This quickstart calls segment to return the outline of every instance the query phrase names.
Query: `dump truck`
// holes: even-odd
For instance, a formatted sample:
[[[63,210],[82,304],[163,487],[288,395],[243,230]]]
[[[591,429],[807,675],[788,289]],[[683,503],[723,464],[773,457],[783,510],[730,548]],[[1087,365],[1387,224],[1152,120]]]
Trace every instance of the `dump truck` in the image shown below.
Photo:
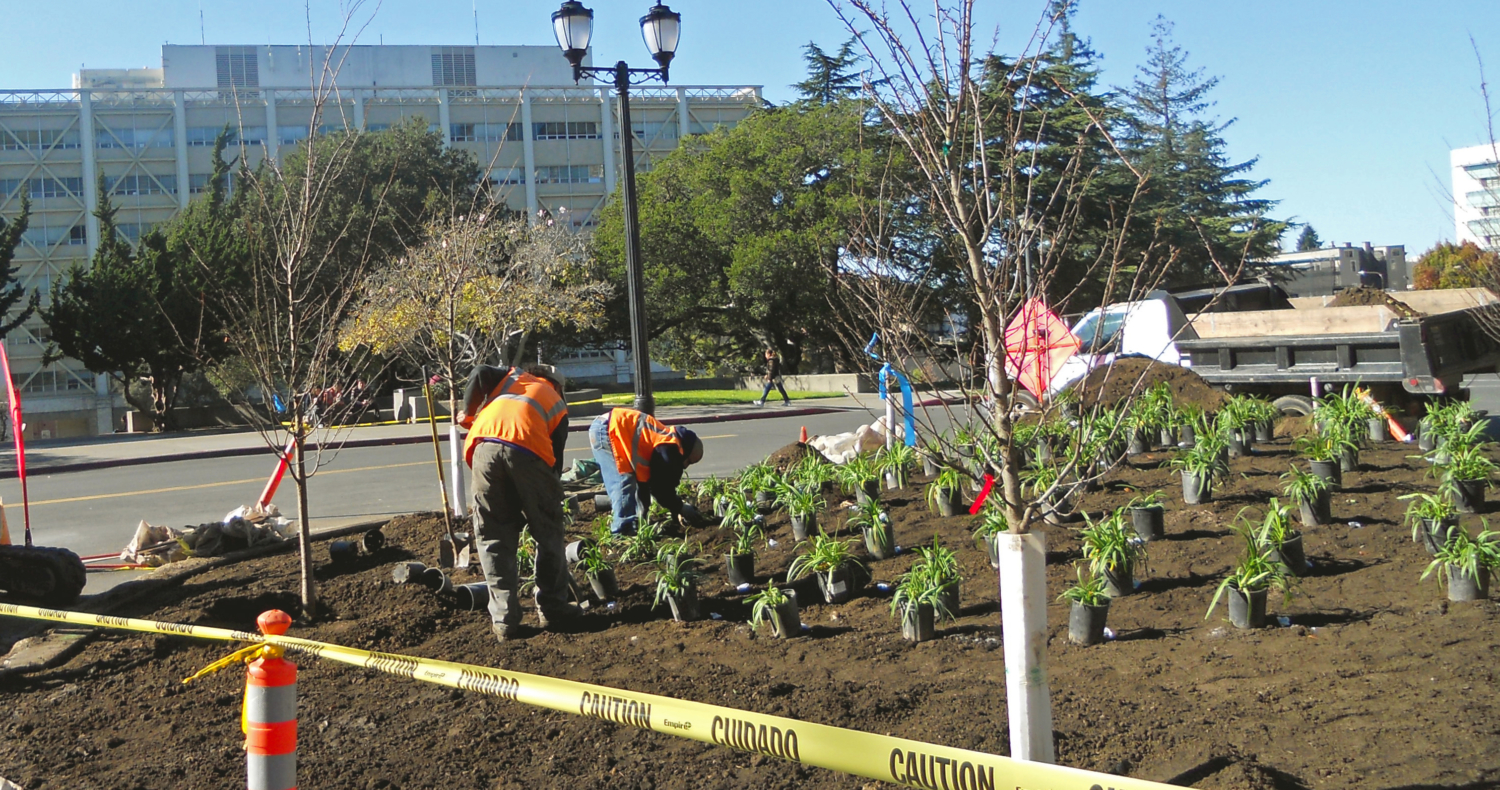
[[[1154,292],[1146,299],[1109,305],[1085,314],[1072,328],[1083,346],[1054,376],[1048,390],[1057,392],[1122,355],[1144,356],[1189,368],[1210,384],[1228,391],[1271,396],[1284,413],[1310,414],[1313,406],[1311,381],[1331,386],[1359,382],[1383,403],[1406,408],[1430,396],[1465,396],[1481,407],[1500,413],[1500,297],[1483,288],[1399,292],[1356,306],[1329,306],[1337,297],[1288,298],[1280,309],[1216,310],[1212,304],[1189,315],[1172,293]]]

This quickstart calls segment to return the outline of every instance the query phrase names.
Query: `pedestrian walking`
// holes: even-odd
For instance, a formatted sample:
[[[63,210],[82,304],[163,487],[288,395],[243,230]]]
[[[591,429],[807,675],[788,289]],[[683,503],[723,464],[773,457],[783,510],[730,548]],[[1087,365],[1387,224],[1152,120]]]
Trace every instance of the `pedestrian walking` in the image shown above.
[[[536,543],[536,606],[541,627],[551,630],[565,630],[577,622],[583,612],[568,600],[570,588],[564,545],[563,491],[560,478],[568,427],[567,409],[559,380],[542,370],[527,372],[511,367],[478,366],[472,373],[465,390],[463,408],[457,416],[460,425],[469,429],[465,445],[465,460],[473,470],[473,497],[479,558],[488,588],[493,632],[502,641],[515,635],[521,620],[517,550],[521,529],[529,530]]]
[[[773,387],[778,390],[782,398],[782,406],[789,406],[791,402],[783,383],[779,359],[774,349],[767,347],[765,354],[766,376],[763,391],[759,399],[752,402],[757,406],[763,406]]]
[[[699,527],[707,524],[694,505],[683,501],[676,492],[685,468],[701,460],[703,455],[703,443],[696,433],[685,427],[668,427],[651,416],[633,409],[616,408],[596,418],[590,426],[590,445],[611,501],[613,513],[611,531],[617,535],[627,536],[636,534],[640,517],[648,512],[653,497],[685,526]]]

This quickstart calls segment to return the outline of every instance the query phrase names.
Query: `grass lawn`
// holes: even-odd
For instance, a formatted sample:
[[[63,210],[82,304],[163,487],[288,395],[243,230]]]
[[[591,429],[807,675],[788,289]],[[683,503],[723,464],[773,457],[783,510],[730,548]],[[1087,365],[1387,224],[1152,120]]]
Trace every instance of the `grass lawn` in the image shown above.
[[[657,391],[653,393],[658,407],[694,405],[747,404],[758,396],[758,391],[725,389],[712,390]],[[629,406],[633,401],[635,396],[631,393],[604,394],[603,399],[605,406]],[[789,391],[788,395],[794,400],[842,397],[845,393]],[[767,403],[779,403],[779,393],[773,390]]]

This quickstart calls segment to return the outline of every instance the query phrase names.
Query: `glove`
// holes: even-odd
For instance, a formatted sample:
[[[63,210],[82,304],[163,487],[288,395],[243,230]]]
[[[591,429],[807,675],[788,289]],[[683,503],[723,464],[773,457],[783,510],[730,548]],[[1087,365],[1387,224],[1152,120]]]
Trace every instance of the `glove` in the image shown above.
[[[707,522],[694,504],[688,503],[684,503],[680,515],[680,519],[685,522],[687,526],[698,528],[706,526]]]

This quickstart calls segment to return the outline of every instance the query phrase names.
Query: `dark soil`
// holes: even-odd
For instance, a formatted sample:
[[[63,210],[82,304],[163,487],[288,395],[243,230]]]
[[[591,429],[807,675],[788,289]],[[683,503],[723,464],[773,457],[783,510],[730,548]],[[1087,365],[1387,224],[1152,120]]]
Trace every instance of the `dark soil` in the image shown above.
[[[1403,318],[1415,318],[1422,317],[1423,313],[1419,312],[1380,289],[1361,286],[1342,290],[1327,306],[1332,307],[1365,306],[1384,306]]]
[[[1220,390],[1214,389],[1191,369],[1140,357],[1119,357],[1112,365],[1094,369],[1078,385],[1082,404],[1087,407],[1102,404],[1111,408],[1120,402],[1140,394],[1156,384],[1164,382],[1170,387],[1177,405],[1194,405],[1207,412],[1215,412],[1228,401],[1228,396]]]
[[[1216,789],[1493,787],[1500,780],[1497,604],[1448,604],[1436,582],[1417,580],[1428,560],[1401,522],[1400,494],[1433,486],[1399,444],[1363,453],[1364,470],[1348,474],[1333,506],[1339,524],[1307,530],[1307,552],[1316,565],[1291,603],[1270,605],[1288,624],[1245,633],[1228,626],[1223,609],[1204,619],[1208,603],[1237,550],[1227,527],[1241,507],[1263,505],[1293,458],[1284,439],[1232,464],[1233,473],[1207,506],[1181,506],[1180,487],[1155,454],[1136,457],[1083,502],[1091,510],[1122,505],[1140,488],[1169,494],[1166,539],[1150,544],[1150,566],[1138,593],[1115,601],[1108,618],[1115,640],[1085,649],[1066,642],[1066,606],[1051,604],[1048,656],[1060,764]],[[926,512],[918,489],[886,493],[900,544],[940,539],[958,549],[966,578],[961,616],[924,645],[903,642],[884,595],[873,589],[846,605],[805,607],[806,637],[783,641],[749,630],[743,596],[725,587],[716,545],[704,551],[716,565],[706,609],[724,618],[680,625],[652,608],[644,570],[621,568],[624,593],[615,608],[594,608],[592,631],[566,635],[533,631],[519,641],[496,643],[483,612],[463,611],[421,588],[391,584],[390,565],[413,557],[431,562],[440,519],[406,516],[389,524],[388,548],[345,569],[330,566],[325,543],[317,547],[318,576],[333,616],[290,633],[335,643],[557,676],[1006,754],[1005,686],[994,573],[969,536],[972,517],[936,518]],[[865,780],[306,658],[299,681],[302,788],[861,788]],[[239,724],[242,673],[236,669],[184,687],[180,680],[229,651],[227,645],[111,631],[59,669],[0,681],[0,774],[28,788],[243,788]],[[244,629],[267,607],[296,608],[295,558],[283,555],[214,570],[155,595],[121,614]],[[1050,594],[1070,584],[1080,547],[1071,528],[1048,528]],[[777,544],[758,558],[760,578],[782,572],[793,555],[786,517],[769,519]],[[908,552],[870,566],[876,581],[891,581],[911,564]]]
[[[788,468],[799,462],[805,457],[811,455],[816,456],[825,462],[829,460],[816,449],[801,442],[794,442],[783,447],[771,454],[765,461],[770,464],[779,472],[783,472]]]

